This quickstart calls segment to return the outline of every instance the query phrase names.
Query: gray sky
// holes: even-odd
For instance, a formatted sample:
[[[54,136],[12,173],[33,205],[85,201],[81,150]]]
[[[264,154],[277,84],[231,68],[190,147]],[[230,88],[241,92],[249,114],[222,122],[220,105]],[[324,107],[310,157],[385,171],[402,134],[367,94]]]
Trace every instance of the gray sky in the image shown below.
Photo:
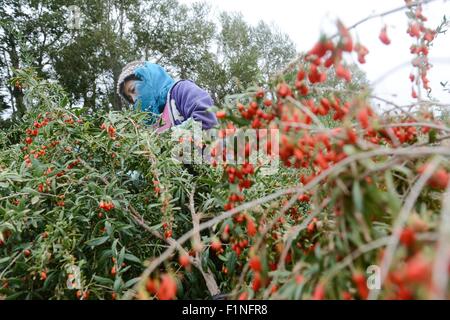
[[[204,0],[212,5],[215,18],[221,10],[230,11],[241,11],[249,23],[255,24],[261,19],[269,23],[273,22],[295,42],[298,50],[303,51],[310,49],[318,39],[321,31],[331,34],[336,33],[335,22],[338,17],[347,25],[351,25],[360,20],[374,13],[381,13],[404,5],[404,0],[379,0],[375,1],[359,0],[316,0],[312,1],[296,0]],[[367,73],[369,80],[373,82],[384,76],[386,72],[402,64],[410,62],[413,56],[409,52],[409,48],[415,39],[406,34],[407,20],[404,11],[381,18],[376,18],[362,25],[353,31],[353,35],[359,37],[362,43],[368,47],[370,53],[367,57],[367,64],[360,67]],[[429,73],[429,77],[433,90],[433,96],[443,102],[450,103],[450,94],[442,91],[439,81],[450,81],[450,31],[445,35],[439,36],[430,52],[430,61],[434,66]],[[408,65],[390,74],[374,87],[376,95],[401,104],[406,104],[412,102],[411,93],[411,84],[408,80],[412,65]],[[427,26],[433,28],[438,26],[445,14],[450,19],[450,1],[438,0],[424,7],[424,13],[428,18]],[[388,24],[388,33],[393,43],[389,46],[383,45],[378,38],[380,30],[384,24]],[[180,0],[181,3],[188,4],[199,1],[194,0]]]

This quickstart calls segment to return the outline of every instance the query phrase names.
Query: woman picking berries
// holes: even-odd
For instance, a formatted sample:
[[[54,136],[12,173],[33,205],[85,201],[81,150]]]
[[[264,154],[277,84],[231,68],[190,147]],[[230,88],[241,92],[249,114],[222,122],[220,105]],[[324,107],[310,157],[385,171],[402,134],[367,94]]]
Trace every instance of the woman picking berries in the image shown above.
[[[209,94],[190,80],[182,80],[174,81],[169,75],[160,65],[149,62],[135,61],[126,65],[123,69],[118,81],[117,88],[118,94],[128,102],[133,105],[135,110],[139,108],[144,111],[149,113],[149,118],[146,123],[155,126],[159,132],[165,131],[173,126],[177,126],[191,118],[195,121],[200,122],[204,130],[210,129],[218,123],[215,114],[207,110],[213,106],[213,100]]]

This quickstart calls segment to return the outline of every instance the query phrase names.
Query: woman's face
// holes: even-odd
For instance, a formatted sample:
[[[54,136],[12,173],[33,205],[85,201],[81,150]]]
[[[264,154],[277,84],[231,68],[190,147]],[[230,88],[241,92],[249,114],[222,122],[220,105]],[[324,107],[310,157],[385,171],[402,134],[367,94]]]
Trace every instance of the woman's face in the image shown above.
[[[137,97],[136,80],[129,80],[124,83],[124,94],[130,99],[132,103],[135,103]]]

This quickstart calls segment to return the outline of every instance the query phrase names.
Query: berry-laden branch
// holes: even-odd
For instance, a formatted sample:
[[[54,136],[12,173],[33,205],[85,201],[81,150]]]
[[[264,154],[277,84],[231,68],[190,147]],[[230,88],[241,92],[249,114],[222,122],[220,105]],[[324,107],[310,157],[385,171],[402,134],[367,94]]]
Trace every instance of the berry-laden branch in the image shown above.
[[[223,107],[215,113],[219,121],[218,139],[203,141],[210,149],[211,165],[185,167],[173,158],[173,148],[184,142],[166,132],[159,134],[141,124],[147,114],[127,111],[84,115],[71,109],[55,87],[47,93],[39,81],[27,81],[26,73],[15,79],[24,90],[30,115],[6,137],[17,136],[20,143],[12,144],[0,133],[0,160],[0,242],[1,296],[58,299],[208,299],[222,291],[234,299],[369,299],[366,275],[369,266],[383,264],[383,286],[376,299],[442,298],[448,296],[448,235],[448,197],[450,178],[449,119],[443,103],[421,99],[431,88],[427,75],[431,65],[428,55],[440,30],[427,28],[422,5],[432,1],[406,1],[408,24],[407,34],[412,38],[412,73],[404,79],[411,87],[412,104],[404,106],[372,94],[356,63],[364,64],[370,51],[349,32],[369,17],[348,28],[338,20],[336,36],[323,35],[303,57],[297,70],[272,83],[227,98]],[[387,26],[382,26],[378,39],[385,45],[392,43]],[[393,106],[393,110],[377,112],[373,104],[380,101]],[[240,141],[234,136],[251,129],[255,139]],[[266,160],[277,166],[276,174],[266,175]],[[254,145],[268,158],[254,162]],[[66,281],[75,281],[78,289],[60,290]],[[237,154],[242,163],[230,162],[229,156]]]
[[[190,263],[200,271],[205,280],[206,284],[211,296],[216,295],[220,293],[217,283],[213,275],[210,270],[204,271],[201,263],[201,259],[197,251],[195,257],[191,257],[186,249],[177,241],[171,237],[167,238],[163,237],[160,233],[148,226],[145,222],[143,218],[137,211],[134,207],[130,205],[129,207],[132,218],[141,226],[150,233],[157,238],[161,240],[165,240],[170,246],[174,246],[179,252],[181,257],[188,257]],[[198,231],[196,235],[199,235]],[[198,219],[196,223],[198,224]]]
[[[395,251],[398,245],[403,228],[408,217],[411,213],[414,206],[421,192],[442,160],[440,157],[435,157],[429,164],[425,170],[425,171],[414,185],[405,201],[404,205],[399,213],[397,218],[393,226],[392,236],[384,254],[380,267],[381,273],[380,278],[381,286],[384,283],[394,258]],[[369,299],[377,299],[379,292],[378,290],[372,290],[369,296]]]
[[[433,2],[437,0],[423,0],[419,1],[405,1],[407,4],[378,14],[372,14],[348,27],[348,31],[354,29],[360,25],[370,20],[387,16],[397,12],[417,6],[428,4]],[[300,54],[300,55],[292,60],[282,69],[274,73],[271,79],[275,80],[289,72],[298,65],[300,61],[304,60],[304,54]],[[329,38],[332,39],[338,37],[340,33],[337,33]]]
[[[193,236],[193,246],[195,253],[195,257],[194,262],[202,274],[205,280],[206,284],[211,296],[214,296],[220,293],[220,291],[215,278],[209,267],[204,272],[201,261],[201,253],[203,249],[203,245],[201,239],[199,228],[201,216],[201,212],[197,213],[195,209],[194,197],[195,191],[195,185],[194,185],[189,195],[189,205],[191,213],[193,228],[194,235]]]
[[[291,194],[296,194],[291,199],[286,206],[291,206],[301,194],[306,193],[328,177],[338,172],[351,163],[380,156],[391,156],[395,155],[410,158],[421,157],[425,155],[435,155],[450,156],[450,149],[443,147],[422,147],[418,148],[402,148],[396,149],[382,148],[375,150],[352,155],[326,170],[316,177],[303,187],[298,187],[283,189],[269,195],[241,205],[199,225],[197,230],[192,229],[179,238],[175,243],[171,245],[159,256],[151,261],[149,265],[144,271],[141,276],[141,282],[136,284],[133,289],[127,292],[124,296],[125,299],[133,298],[134,292],[138,292],[139,287],[142,286],[142,281],[146,280],[158,266],[171,257],[177,248],[193,237],[196,232],[200,232],[212,227],[226,219],[240,212],[271,201],[283,196]],[[411,204],[409,200],[408,207]]]
[[[439,235],[436,251],[436,257],[433,269],[433,279],[432,283],[434,289],[432,297],[434,299],[446,299],[446,295],[448,279],[448,267],[450,264],[450,185],[449,183],[446,190],[443,194],[440,226]]]

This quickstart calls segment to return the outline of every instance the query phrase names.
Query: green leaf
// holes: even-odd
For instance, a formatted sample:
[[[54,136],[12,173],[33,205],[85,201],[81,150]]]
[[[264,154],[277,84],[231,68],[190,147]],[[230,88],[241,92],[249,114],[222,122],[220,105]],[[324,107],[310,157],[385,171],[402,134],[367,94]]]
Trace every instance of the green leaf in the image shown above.
[[[236,253],[233,250],[230,254],[230,255],[227,262],[227,267],[229,274],[232,274],[234,271],[236,265],[237,257]]]
[[[293,299],[298,300],[299,300],[302,294],[304,286],[303,282],[302,284],[298,285],[295,290],[294,292]]]
[[[108,235],[111,236],[113,233],[113,229],[111,223],[108,221],[106,221],[105,224],[105,228]]]
[[[351,155],[355,154],[357,150],[356,149],[353,145],[345,145],[343,148],[345,153],[350,156]]]
[[[400,210],[401,204],[400,197],[398,194],[397,190],[396,190],[392,174],[393,173],[389,170],[385,172],[385,178],[387,191],[388,201],[390,207],[393,212],[396,212]]]
[[[111,247],[113,254],[113,255],[117,255],[117,249],[118,239],[115,239]]]
[[[36,195],[37,196],[34,196],[31,200],[31,204],[33,205],[39,202],[40,197]]]
[[[221,261],[226,262],[227,260],[227,258],[223,255],[219,255],[218,257]]]
[[[429,142],[430,144],[436,142],[437,138],[437,133],[435,129],[430,129],[429,133],[428,134]]]
[[[9,261],[11,258],[12,257],[4,257],[6,258],[1,258],[0,261],[0,265],[4,263]]]
[[[140,264],[142,264],[142,261],[137,257],[131,254],[127,253],[126,253],[124,257],[125,259],[126,260]]]
[[[127,288],[131,287],[132,286],[138,282],[139,282],[141,278],[139,277],[135,277],[137,278],[134,278],[125,282],[124,286]]]
[[[161,224],[157,224],[149,227],[149,230],[155,231],[160,229],[162,227],[163,223],[159,223]],[[155,204],[158,205],[160,204]]]
[[[124,261],[125,251],[125,247],[121,247],[123,248],[121,249],[118,257],[118,265],[122,265],[123,261]]]
[[[363,208],[363,200],[360,186],[359,181],[355,180],[353,184],[352,193],[354,203],[355,207],[358,212],[362,212]]]
[[[29,187],[25,187],[22,189],[22,193],[28,193],[32,195],[35,195],[39,193],[36,190]]]
[[[27,292],[22,291],[20,292],[14,293],[6,296],[6,300],[14,300],[19,299],[22,295],[26,293]]]
[[[113,285],[114,281],[111,279],[98,276],[93,276],[94,280],[101,284],[111,286],[109,285]]]
[[[91,246],[93,247],[98,246],[106,242],[109,238],[109,236],[102,236],[104,237],[95,238],[90,240],[86,242],[86,245]]]
[[[120,277],[118,276],[117,276],[114,282],[113,289],[116,292],[120,292],[121,290],[122,285],[122,281]]]

